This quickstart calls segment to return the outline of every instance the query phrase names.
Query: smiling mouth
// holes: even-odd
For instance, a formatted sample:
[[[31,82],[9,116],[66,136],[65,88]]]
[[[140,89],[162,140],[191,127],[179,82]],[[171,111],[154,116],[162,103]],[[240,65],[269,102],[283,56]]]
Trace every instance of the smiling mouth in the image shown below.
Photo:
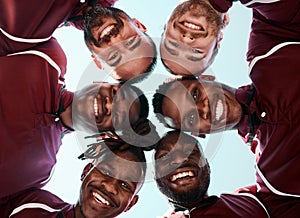
[[[185,21],[181,22],[180,23],[187,28],[191,29],[192,30],[204,30],[204,28],[200,25],[196,25],[196,24]]]
[[[94,114],[96,118],[97,119],[99,115],[99,112],[97,99],[95,96],[94,101]]]
[[[215,113],[215,117],[216,121],[219,121],[222,116],[224,112],[224,106],[222,100],[219,99],[217,102],[216,107]]]
[[[114,24],[112,24],[103,29],[101,33],[100,32],[99,36],[101,39],[110,35],[116,25]]]
[[[108,201],[102,196],[98,193],[96,192],[92,192],[92,194],[94,198],[96,201],[97,202],[100,204],[107,205],[105,206],[110,206],[112,205],[108,202],[110,201]]]
[[[196,173],[190,170],[182,172],[181,172],[174,174],[169,177],[169,179],[171,182],[175,182],[180,180],[190,178],[194,178],[196,175]]]
[[[204,27],[200,24],[196,24],[191,22],[185,21],[181,21],[179,22],[178,22],[182,27],[183,28],[189,31],[197,32],[201,32],[205,31]]]

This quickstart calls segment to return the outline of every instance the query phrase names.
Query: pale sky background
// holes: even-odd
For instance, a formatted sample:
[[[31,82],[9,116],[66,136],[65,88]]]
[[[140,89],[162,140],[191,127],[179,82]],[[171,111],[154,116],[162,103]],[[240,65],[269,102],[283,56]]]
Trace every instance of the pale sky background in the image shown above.
[[[205,140],[199,139],[209,160],[211,168],[211,182],[209,188],[209,195],[219,195],[222,193],[229,193],[240,187],[249,185],[255,183],[254,162],[254,157],[247,146],[238,135],[236,129],[228,132],[209,136]],[[218,81],[222,82],[234,87],[238,87],[250,83],[247,71],[246,54],[251,18],[251,11],[243,6],[239,3],[235,3],[229,12],[230,18],[230,22],[224,31],[224,38],[221,44],[221,48],[210,70],[216,76]],[[54,174],[51,180],[44,189],[49,190],[60,197],[65,201],[73,204],[78,200],[80,185],[81,185],[80,176],[84,167],[88,163],[77,159],[81,153],[81,149],[79,145],[80,137],[77,133],[73,133],[66,136],[63,140],[63,144],[58,154],[58,160]],[[66,53],[68,61],[66,81],[67,89],[74,91],[79,89],[79,81],[83,80],[82,76],[88,66],[89,68],[94,66],[91,60],[90,53],[86,47],[83,40],[83,32],[77,30],[71,27],[63,27],[54,33]],[[127,0],[119,0],[115,6],[127,12],[130,16],[139,19],[147,28],[147,32],[157,43],[163,30],[164,23],[177,3],[177,0],[155,0],[149,1]],[[140,198],[137,204],[129,211],[119,216],[121,218],[154,218],[165,213],[168,208],[167,202],[163,195],[159,192],[154,182],[151,178],[152,170],[150,166],[148,168],[147,180],[139,193]],[[170,75],[162,69],[164,69],[158,58],[158,63],[153,75],[161,74]],[[149,99],[150,111],[152,111],[151,92],[145,93]],[[156,89],[159,84],[150,80],[151,87]],[[152,153],[148,151],[147,158],[151,167],[151,162]],[[151,113],[149,117],[151,120],[154,117]]]

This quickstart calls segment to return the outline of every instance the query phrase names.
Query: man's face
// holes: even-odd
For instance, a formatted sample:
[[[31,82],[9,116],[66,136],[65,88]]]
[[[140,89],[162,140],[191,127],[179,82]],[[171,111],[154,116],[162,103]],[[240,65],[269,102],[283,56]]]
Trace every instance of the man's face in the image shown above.
[[[189,137],[192,138],[191,136],[183,135],[184,139],[180,141],[176,139],[179,134],[170,135],[163,139],[162,143],[159,144],[155,152],[155,178],[160,191],[169,198],[175,202],[186,203],[194,201],[202,197],[206,194],[209,183],[209,170],[206,159],[195,142],[195,139],[189,141]]]
[[[143,182],[142,178],[143,170],[136,156],[130,152],[123,152],[118,153],[117,155],[112,153],[108,155],[98,164],[96,168],[86,167],[85,170],[86,174],[82,183],[79,202],[82,212],[87,218],[97,218],[95,217],[110,218],[115,217],[128,210],[137,202],[138,198],[136,194]]]
[[[173,12],[165,27],[165,31],[162,36],[160,47],[160,53],[165,65],[175,74],[184,75],[197,75],[205,70],[212,63],[217,51],[218,35],[220,27],[221,18],[221,14],[216,12],[208,2],[204,0],[189,0],[191,1],[186,1],[178,5]]]
[[[177,81],[171,85],[171,86],[166,92],[162,104],[162,112],[171,127],[174,128],[197,133],[211,133],[233,128],[240,121],[242,114],[242,110],[240,105],[235,98],[235,90],[225,85],[213,81],[199,80],[183,80],[181,81]]]
[[[136,20],[132,20],[124,15],[122,14],[118,14],[109,8],[100,8],[97,13],[96,17],[92,17],[91,25],[89,27],[92,35],[94,39],[93,42],[89,42],[89,46],[97,58],[98,57],[115,70],[116,74],[112,75],[115,79],[128,80],[139,75],[146,70],[152,61],[155,54],[155,47],[151,42],[148,36],[144,33],[146,30],[143,25]]]
[[[130,127],[130,124],[134,123],[138,120],[141,109],[140,101],[139,101],[137,93],[133,91],[130,87],[126,85],[103,83],[97,83],[88,86],[79,91],[75,92],[72,107],[72,116],[74,129],[96,132],[103,130],[116,130]]]

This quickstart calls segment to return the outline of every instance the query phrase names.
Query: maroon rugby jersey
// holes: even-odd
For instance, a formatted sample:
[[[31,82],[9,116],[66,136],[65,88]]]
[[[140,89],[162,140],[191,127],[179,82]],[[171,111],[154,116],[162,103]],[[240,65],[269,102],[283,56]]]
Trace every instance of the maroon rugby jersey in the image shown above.
[[[64,109],[71,104],[74,94],[63,89],[66,62],[66,58],[64,53],[54,37],[48,41],[30,50],[12,55],[0,57],[0,118],[1,122],[0,129],[0,171],[2,175],[0,181],[0,203],[7,201],[11,196],[22,190],[34,187],[40,188],[46,184],[51,173],[52,169],[56,162],[56,154],[61,144],[61,140],[62,134],[65,129],[58,118],[58,114],[63,110],[60,106],[61,101]]]
[[[75,18],[82,15],[82,11],[87,5],[87,0],[49,0],[45,1],[35,0],[28,0],[24,1],[14,0],[0,0],[0,7],[1,11],[0,16],[0,56],[19,51],[26,50],[35,46],[37,43],[47,41],[51,36],[56,28],[70,18]],[[99,0],[97,5],[104,6],[111,6],[118,0]],[[79,29],[83,29],[82,20],[75,20],[70,24]]]
[[[257,155],[257,179],[259,192],[266,193],[273,193],[287,197],[300,197],[300,175],[299,171],[300,159],[300,148],[299,144],[300,140],[300,103],[299,99],[300,87],[299,71],[300,67],[300,0],[274,0],[258,1],[240,0],[246,6],[252,8],[253,12],[253,18],[247,56],[249,62],[249,73],[255,89],[253,98],[249,100],[251,93],[250,86],[240,87],[236,94],[237,99],[243,104],[251,100],[250,106],[254,108],[257,116],[252,116],[252,120],[250,123],[248,115],[243,117],[238,127],[240,135],[245,138],[249,138],[250,127],[254,128],[254,134],[256,135],[252,144],[252,149]],[[224,0],[210,0],[216,9],[225,12],[230,8],[231,4]]]
[[[3,205],[0,205],[0,217],[23,218],[34,218],[32,217],[41,218],[57,218],[61,217],[68,218],[75,218],[74,206],[65,202],[61,199],[55,195],[47,191],[39,189],[30,189],[24,191],[19,195],[10,201]],[[60,214],[61,216],[57,215]]]

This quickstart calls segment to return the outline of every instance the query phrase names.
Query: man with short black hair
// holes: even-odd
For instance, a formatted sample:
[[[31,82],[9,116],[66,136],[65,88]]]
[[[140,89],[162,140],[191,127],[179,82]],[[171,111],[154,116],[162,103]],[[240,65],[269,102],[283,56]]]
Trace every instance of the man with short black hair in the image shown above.
[[[23,218],[28,217],[43,217],[48,218],[52,217],[85,218],[112,218],[131,209],[138,201],[138,193],[144,182],[146,170],[146,162],[145,155],[141,147],[129,145],[119,140],[115,140],[112,148],[108,142],[102,142],[93,147],[96,157],[92,157],[87,153],[84,154],[85,158],[91,158],[92,163],[86,165],[82,173],[81,179],[82,183],[80,191],[80,195],[77,203],[73,205],[65,202],[55,195],[47,191],[39,189],[32,189],[26,190],[20,195],[9,202],[9,207],[4,207],[0,210],[1,217]]]

